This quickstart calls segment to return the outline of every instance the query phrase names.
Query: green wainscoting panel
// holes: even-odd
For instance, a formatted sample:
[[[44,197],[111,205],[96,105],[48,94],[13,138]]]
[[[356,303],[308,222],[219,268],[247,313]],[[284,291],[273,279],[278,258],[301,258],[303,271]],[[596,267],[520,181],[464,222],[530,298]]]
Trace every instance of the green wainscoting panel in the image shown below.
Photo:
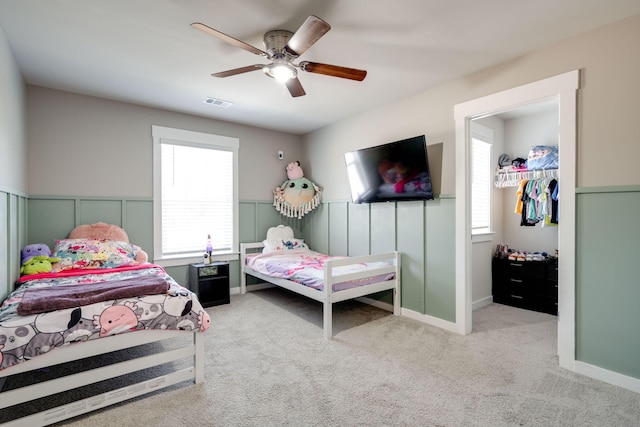
[[[243,243],[254,242],[258,241],[258,238],[256,228],[257,202],[239,202],[239,216],[238,220],[239,228],[239,242]]]
[[[83,224],[92,224],[98,222],[103,222],[117,225],[123,228],[124,201],[120,199],[112,200],[106,200],[80,199],[78,206],[78,225]]]
[[[9,225],[6,235],[6,253],[8,261],[8,273],[10,278],[18,277],[20,273],[21,259],[21,251],[24,244],[21,244],[24,234],[24,211],[25,207],[24,198],[13,194],[8,196],[8,206],[7,208],[8,220],[7,224]],[[19,227],[22,223],[23,227]]]
[[[165,271],[181,285],[188,288],[188,266],[186,265],[184,266],[177,266],[165,267]]]
[[[150,200],[126,200],[123,205],[124,211],[124,220],[122,226],[127,232],[130,242],[140,246],[148,255],[150,260],[153,260],[153,202]]]
[[[402,270],[401,274],[402,288],[401,298],[403,307],[410,309],[419,313],[424,313],[425,285],[425,211],[424,202],[397,202],[397,250],[401,252]]]
[[[27,228],[28,232],[27,243],[45,243],[53,250],[55,244],[55,240],[67,237],[68,233],[79,224],[76,221],[76,198],[29,198],[27,207],[28,213],[28,224]]]
[[[640,228],[637,223],[640,210],[640,190],[611,193],[583,193],[576,196],[576,359],[580,361],[640,379],[640,334],[637,329],[640,324],[640,263],[637,258],[640,239]]]
[[[139,246],[148,253],[150,259],[153,259],[153,202],[149,200],[105,199],[86,198],[64,197],[41,197],[34,196],[29,199],[27,204],[28,214],[28,243],[47,243],[52,249],[56,239],[64,238],[77,226],[83,224],[92,224],[98,222],[105,222],[123,227],[126,231],[131,242]]]
[[[22,195],[18,195],[8,192],[0,191],[0,300],[3,300],[8,294],[14,290],[14,285],[20,274],[21,250],[27,243],[27,201],[26,197]]]
[[[3,299],[9,294],[13,287],[13,282],[16,277],[12,277],[10,272],[11,258],[9,249],[9,235],[11,224],[9,218],[9,202],[11,195],[4,192],[0,192],[0,227],[2,227],[2,231],[0,234],[0,295]]]
[[[19,197],[20,214],[16,220],[15,226],[19,229],[19,237],[18,248],[22,248],[27,242],[27,236],[28,214],[28,199],[25,197]]]
[[[370,252],[370,204],[350,204],[348,211],[349,215],[348,224],[348,255],[351,256],[368,255]]]
[[[233,287],[239,288],[240,284],[240,260],[234,260],[229,262],[229,274],[230,288],[235,288]]]
[[[271,201],[240,201],[239,206],[239,236],[241,242],[263,241],[269,227],[283,224],[292,227],[296,236],[303,236],[315,250],[333,255],[357,255],[397,250],[402,253],[402,307],[450,321],[455,321],[454,238],[455,198],[423,202],[412,202],[357,204],[345,201],[325,202],[301,219],[285,217],[275,210]],[[119,224],[126,229],[131,241],[139,245],[152,256],[153,240],[153,201],[149,199],[130,199],[66,197],[32,197],[22,201],[26,209],[20,208],[20,200],[5,196],[1,207],[7,223],[10,210],[12,216],[23,214],[27,226],[17,227],[24,234],[4,234],[20,244],[44,242],[53,247],[55,239],[65,237],[76,225],[101,221]],[[239,287],[240,271],[239,261],[232,261],[230,265],[230,282],[232,287]],[[182,284],[186,284],[188,273],[187,266],[171,267],[171,274]],[[15,257],[10,261],[0,252],[0,261],[6,260],[0,277],[12,277],[6,266],[18,261]],[[390,301],[388,293],[374,297]],[[6,240],[0,243],[5,248],[11,244]],[[19,208],[9,208],[10,204]]]
[[[375,203],[370,206],[370,221],[371,227],[370,248],[371,254],[390,252],[396,250],[396,203]]]
[[[438,199],[426,202],[426,271],[425,302],[425,314],[455,323],[455,199]]]
[[[303,217],[303,222],[304,228],[303,233],[303,237],[311,249],[318,252],[328,254],[329,252],[329,205],[321,203],[317,208]]]
[[[293,230],[295,235],[302,235],[302,231],[299,225],[295,223],[299,221],[299,220],[286,217],[280,214],[271,203],[266,202],[257,204],[257,241],[261,241],[266,238],[266,234],[269,228],[280,224],[290,226]]]
[[[349,210],[348,211],[349,203],[345,202],[332,202],[327,204],[329,209],[329,254],[332,255],[346,256],[348,254],[349,244],[348,228]]]

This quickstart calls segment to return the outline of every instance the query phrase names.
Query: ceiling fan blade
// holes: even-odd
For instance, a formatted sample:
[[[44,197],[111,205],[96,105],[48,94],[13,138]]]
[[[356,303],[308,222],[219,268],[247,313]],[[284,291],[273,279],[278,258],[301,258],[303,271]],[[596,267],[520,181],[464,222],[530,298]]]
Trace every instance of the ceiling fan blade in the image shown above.
[[[328,23],[314,15],[310,15],[294,34],[288,42],[285,48],[291,55],[299,56],[303,53],[323,36],[327,32],[332,28]]]
[[[367,74],[367,71],[350,68],[345,67],[313,62],[304,61],[299,64],[299,68],[304,71],[342,78],[360,81],[364,80]]]
[[[306,95],[306,93],[303,88],[298,78],[291,78],[286,81],[286,85],[292,97],[297,97]]]
[[[212,76],[221,78],[226,77],[232,76],[261,69],[265,66],[261,64],[255,64],[253,65],[247,66],[229,70],[216,73],[212,74]]]
[[[255,47],[244,42],[219,31],[199,22],[191,23],[191,27],[218,38],[230,44],[243,49],[260,56],[267,57],[267,53]]]

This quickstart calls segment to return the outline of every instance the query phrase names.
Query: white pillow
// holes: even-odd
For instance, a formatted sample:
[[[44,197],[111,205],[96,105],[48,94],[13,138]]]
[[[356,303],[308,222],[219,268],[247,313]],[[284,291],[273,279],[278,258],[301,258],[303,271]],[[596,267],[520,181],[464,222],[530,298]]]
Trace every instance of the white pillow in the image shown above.
[[[266,253],[278,251],[283,251],[297,249],[309,249],[308,245],[304,243],[304,239],[288,238],[279,238],[275,239],[268,239],[263,241],[264,246],[263,253]]]
[[[294,233],[291,227],[282,225],[277,225],[279,226],[269,228],[266,235],[266,240],[285,238],[287,239],[291,239],[295,238]]]

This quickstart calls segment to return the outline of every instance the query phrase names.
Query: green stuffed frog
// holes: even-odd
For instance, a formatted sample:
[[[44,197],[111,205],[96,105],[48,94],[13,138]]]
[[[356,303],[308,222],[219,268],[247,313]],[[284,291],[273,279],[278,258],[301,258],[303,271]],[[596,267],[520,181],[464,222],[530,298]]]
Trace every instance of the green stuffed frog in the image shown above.
[[[55,257],[51,257],[51,252],[49,248],[46,244],[31,244],[24,247],[21,254],[22,258],[20,273],[23,275],[28,275],[51,272],[53,268],[53,263],[60,261],[60,258]]]

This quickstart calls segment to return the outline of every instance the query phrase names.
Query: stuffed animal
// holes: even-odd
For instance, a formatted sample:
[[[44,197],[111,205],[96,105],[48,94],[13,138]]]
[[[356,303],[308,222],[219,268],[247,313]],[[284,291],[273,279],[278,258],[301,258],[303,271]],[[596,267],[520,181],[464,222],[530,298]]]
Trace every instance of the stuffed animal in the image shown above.
[[[126,231],[119,226],[102,222],[91,224],[83,224],[73,229],[68,236],[69,239],[88,239],[111,240],[120,241],[130,243]],[[148,259],[148,255],[144,250],[140,249],[136,255],[135,260],[140,263],[145,263]]]
[[[311,181],[303,176],[303,171],[300,166],[300,162],[296,161],[288,164],[286,170],[288,180],[274,190],[274,205],[278,211],[285,216],[302,218],[302,216],[318,206],[319,204],[322,190]]]
[[[52,264],[61,260],[55,257],[51,257],[52,254],[50,248],[45,244],[39,243],[37,244],[31,244],[24,247],[21,252],[21,266],[20,273],[23,275],[27,275],[51,272],[53,267]]]

